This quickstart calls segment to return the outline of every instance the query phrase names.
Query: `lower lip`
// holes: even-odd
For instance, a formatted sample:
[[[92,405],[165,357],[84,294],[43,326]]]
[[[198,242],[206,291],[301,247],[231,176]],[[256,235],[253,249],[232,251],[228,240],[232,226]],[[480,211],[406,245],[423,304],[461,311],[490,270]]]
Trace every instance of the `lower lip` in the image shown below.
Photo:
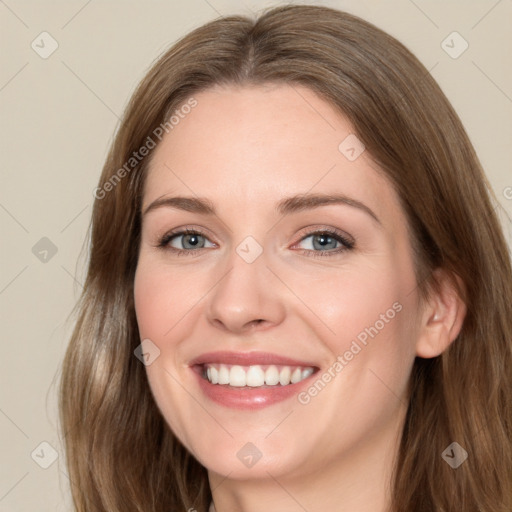
[[[192,368],[199,381],[199,385],[204,394],[212,401],[227,407],[238,409],[254,410],[263,408],[288,399],[300,392],[301,388],[305,387],[317,372],[315,372],[304,380],[296,383],[283,386],[279,385],[266,387],[233,387],[225,385],[212,384],[202,376],[202,369],[198,367]]]

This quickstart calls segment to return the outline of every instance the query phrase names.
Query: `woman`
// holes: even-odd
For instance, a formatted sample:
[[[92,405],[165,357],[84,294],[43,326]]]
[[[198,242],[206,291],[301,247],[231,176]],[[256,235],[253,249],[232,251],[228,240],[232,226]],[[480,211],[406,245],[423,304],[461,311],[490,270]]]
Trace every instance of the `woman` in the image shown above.
[[[324,7],[286,6],[268,11],[256,21],[241,17],[220,18],[186,35],[156,62],[131,99],[95,191],[89,266],[75,330],[64,361],[60,404],[74,503],[78,511],[258,510],[451,511],[512,511],[512,415],[511,411],[512,279],[510,259],[478,159],[456,113],[422,64],[396,40],[362,19]]]

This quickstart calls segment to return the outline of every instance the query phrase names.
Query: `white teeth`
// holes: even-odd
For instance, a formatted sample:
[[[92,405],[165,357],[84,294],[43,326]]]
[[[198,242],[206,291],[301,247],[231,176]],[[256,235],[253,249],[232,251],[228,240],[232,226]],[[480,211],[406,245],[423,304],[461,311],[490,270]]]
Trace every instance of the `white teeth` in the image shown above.
[[[235,387],[259,387],[265,385],[270,386],[294,384],[309,377],[315,370],[311,367],[296,367],[269,365],[271,366],[252,365],[247,367],[238,365],[212,364],[205,364],[205,375],[208,381],[213,384],[229,385]]]
[[[272,365],[273,366],[268,367],[265,373],[265,384],[268,385],[276,385],[279,381],[279,377],[280,373],[276,366]]]
[[[314,371],[313,368],[307,368],[302,371],[301,380],[302,378],[302,380],[310,376],[313,372]]]
[[[232,366],[229,375],[229,383],[231,386],[242,387],[246,386],[246,373],[241,366],[236,365]]]
[[[281,370],[280,375],[280,384],[282,385],[286,385],[290,383],[290,381],[291,371],[289,367],[285,367]]]
[[[293,372],[291,376],[291,383],[295,383],[300,381],[301,379],[302,381],[301,372],[301,368],[296,368]]]
[[[250,366],[246,374],[246,382],[247,386],[253,387],[257,387],[263,385],[265,381],[265,373],[260,366]]]
[[[220,365],[220,366],[218,374],[218,384],[229,384],[230,376],[230,372],[228,368],[224,365]]]

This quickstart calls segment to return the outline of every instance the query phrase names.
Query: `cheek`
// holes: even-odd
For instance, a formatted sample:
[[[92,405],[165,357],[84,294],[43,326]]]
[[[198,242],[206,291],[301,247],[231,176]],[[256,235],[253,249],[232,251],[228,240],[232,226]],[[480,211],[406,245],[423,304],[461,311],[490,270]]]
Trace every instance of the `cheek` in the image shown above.
[[[187,327],[187,314],[191,309],[190,302],[197,302],[197,297],[190,292],[189,280],[184,274],[175,272],[143,256],[139,260],[134,281],[134,296],[136,315],[141,340],[148,339],[157,346],[160,352],[157,358],[145,368],[149,384],[156,403],[174,433],[188,446],[187,442],[189,427],[193,423],[190,408],[186,408],[181,404],[187,404],[190,398],[184,387],[177,382],[182,380],[179,346],[178,341]],[[181,414],[176,414],[177,407]]]
[[[396,272],[391,264],[372,267],[367,265],[337,270],[309,279],[295,280],[294,290],[305,306],[312,314],[311,326],[323,333],[331,333],[327,338],[331,340],[332,348],[341,350],[345,348],[344,342],[361,334],[360,339],[364,339],[365,329],[375,325],[379,331],[395,319],[398,307],[395,303],[402,301],[408,288],[403,278],[405,274]]]
[[[184,272],[175,272],[150,260],[142,258],[137,267],[134,284],[134,295],[136,315],[141,338],[149,338],[157,342],[163,338],[170,339],[167,335],[193,306],[197,299],[199,283]]]
[[[147,265],[139,263],[135,276],[134,289],[134,296],[137,321],[141,338],[143,339],[148,338],[154,340],[158,339],[164,331],[164,324],[167,320],[167,316],[162,313],[167,310],[172,311],[171,304],[173,302],[168,290]]]
[[[363,409],[368,401],[393,399],[393,393],[400,396],[405,390],[414,356],[414,319],[416,314],[415,293],[415,277],[412,263],[383,258],[376,264],[363,264],[332,272],[314,280],[308,279],[297,285],[296,292],[311,311],[309,325],[328,350],[332,362],[341,362],[332,373],[341,377],[335,379],[342,395],[350,389],[350,396],[344,397],[351,402],[353,396],[360,396]],[[394,391],[389,393],[388,387]]]
[[[398,411],[406,401],[405,394],[414,357],[414,345],[410,317],[414,312],[414,304],[409,294],[411,281],[399,279],[405,275],[393,272],[390,267],[373,270],[367,267],[365,272],[357,272],[353,269],[345,274],[339,274],[323,281],[317,281],[314,287],[306,286],[299,291],[321,319],[309,323],[329,353],[331,362],[318,378],[326,384],[314,384],[299,397],[299,402],[305,405],[312,417],[327,425],[338,425],[338,431],[342,439],[355,439],[357,432],[366,432],[371,424],[375,429],[383,429],[398,417]]]

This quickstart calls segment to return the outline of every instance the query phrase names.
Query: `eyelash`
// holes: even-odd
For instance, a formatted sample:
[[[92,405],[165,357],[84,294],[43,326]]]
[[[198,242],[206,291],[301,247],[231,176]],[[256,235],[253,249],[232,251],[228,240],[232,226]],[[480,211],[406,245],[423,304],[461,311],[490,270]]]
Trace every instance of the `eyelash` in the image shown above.
[[[329,257],[343,252],[352,250],[355,246],[355,242],[349,239],[336,229],[328,228],[326,229],[315,230],[304,233],[304,235],[297,243],[301,242],[307,238],[314,235],[327,235],[332,238],[341,243],[343,247],[332,250],[320,251],[301,249],[303,255],[310,257]],[[158,242],[157,247],[166,250],[170,250],[178,256],[190,256],[201,251],[202,248],[194,250],[177,249],[168,245],[173,238],[186,235],[197,235],[208,238],[202,231],[186,228],[181,230],[168,232]]]

